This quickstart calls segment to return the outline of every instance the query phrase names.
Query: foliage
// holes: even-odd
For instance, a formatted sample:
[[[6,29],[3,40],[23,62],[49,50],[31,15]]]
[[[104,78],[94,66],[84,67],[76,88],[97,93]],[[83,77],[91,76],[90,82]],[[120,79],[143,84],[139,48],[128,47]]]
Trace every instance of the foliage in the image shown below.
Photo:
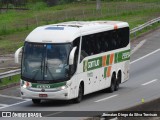
[[[0,82],[0,87],[7,85],[9,85],[15,83],[19,83],[20,81],[20,75],[16,75],[9,78],[6,78],[2,79],[2,82]]]

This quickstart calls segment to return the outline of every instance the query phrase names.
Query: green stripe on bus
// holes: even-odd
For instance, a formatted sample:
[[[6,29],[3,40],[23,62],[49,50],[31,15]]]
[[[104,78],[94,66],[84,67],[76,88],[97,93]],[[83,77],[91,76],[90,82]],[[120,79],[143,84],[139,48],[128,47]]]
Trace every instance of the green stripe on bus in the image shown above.
[[[66,82],[58,82],[60,83],[48,84],[44,84],[36,83],[32,83],[32,87],[35,88],[42,88],[44,85],[44,88],[55,88],[60,87],[66,85]]]
[[[87,67],[87,71],[88,71],[102,67],[102,57],[96,57],[98,58],[89,59],[87,63],[84,64],[88,64],[84,67]]]
[[[114,62],[117,63],[118,61],[118,53],[115,53],[115,58]]]
[[[105,67],[104,70],[104,78],[108,77],[107,76],[107,69],[109,68]]]
[[[106,64],[108,67],[110,60],[110,55],[111,54],[107,55],[107,59]]]
[[[102,60],[104,59],[101,59],[105,56],[100,56],[102,57],[92,58],[94,59],[85,60],[83,63],[83,72],[84,72],[96,69],[102,67]],[[130,58],[130,50],[131,49],[127,50],[115,53],[114,62],[115,63],[117,63],[129,60]],[[106,62],[106,66],[109,66],[110,60],[110,54],[106,55],[107,57]]]
[[[123,51],[118,53],[117,61],[118,63],[121,62],[125,61],[130,59],[130,50],[125,50],[127,51]]]

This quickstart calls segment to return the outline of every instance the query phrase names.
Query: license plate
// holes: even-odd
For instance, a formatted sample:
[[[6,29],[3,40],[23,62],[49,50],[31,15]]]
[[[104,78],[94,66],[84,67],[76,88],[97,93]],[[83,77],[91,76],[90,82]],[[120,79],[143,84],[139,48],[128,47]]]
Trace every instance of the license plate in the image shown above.
[[[39,97],[48,97],[48,95],[46,94],[39,94]]]

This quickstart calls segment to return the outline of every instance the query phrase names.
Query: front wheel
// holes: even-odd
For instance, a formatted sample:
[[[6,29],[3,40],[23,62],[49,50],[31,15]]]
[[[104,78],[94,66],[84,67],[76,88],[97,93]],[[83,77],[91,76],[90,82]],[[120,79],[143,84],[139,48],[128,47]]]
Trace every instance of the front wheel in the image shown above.
[[[82,101],[83,95],[83,89],[82,85],[79,86],[78,97],[74,99],[74,103],[80,103]]]
[[[39,104],[41,101],[41,99],[32,99],[32,102],[35,104]]]

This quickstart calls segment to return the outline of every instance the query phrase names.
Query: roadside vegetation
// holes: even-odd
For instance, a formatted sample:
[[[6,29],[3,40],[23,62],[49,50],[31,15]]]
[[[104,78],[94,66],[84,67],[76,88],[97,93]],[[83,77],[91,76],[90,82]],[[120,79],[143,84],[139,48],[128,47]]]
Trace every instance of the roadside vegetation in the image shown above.
[[[20,80],[20,75],[15,75],[17,76],[8,77],[10,78],[5,78],[0,81],[0,88],[4,87],[3,86],[9,85],[13,84],[12,85],[15,83],[18,83]]]
[[[6,10],[8,11],[1,10],[0,17],[0,55],[5,54],[12,53],[18,48],[23,45],[24,40],[27,35],[31,31],[36,27],[41,25],[50,24],[67,21],[74,20],[114,20],[127,21],[130,25],[131,30],[132,28],[144,23],[145,22],[154,18],[160,16],[160,1],[158,0],[120,0],[107,0],[102,1],[101,5],[102,5],[100,10],[96,10],[96,1],[92,1],[90,0],[86,1],[82,0],[79,2],[74,2],[48,7],[47,3],[41,1],[41,2],[32,3],[26,5],[29,10]]]

